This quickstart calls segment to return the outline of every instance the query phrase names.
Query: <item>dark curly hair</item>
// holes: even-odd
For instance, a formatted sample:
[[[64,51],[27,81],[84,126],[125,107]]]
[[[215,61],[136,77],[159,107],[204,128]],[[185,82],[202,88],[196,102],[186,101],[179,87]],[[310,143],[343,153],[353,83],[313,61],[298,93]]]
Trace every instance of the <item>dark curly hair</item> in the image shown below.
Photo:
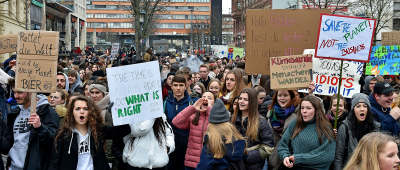
[[[55,138],[56,144],[58,139],[61,134],[66,133],[68,134],[65,137],[72,135],[72,129],[76,127],[75,126],[76,120],[75,120],[73,111],[74,111],[76,101],[82,101],[86,102],[89,111],[87,124],[88,124],[92,135],[95,141],[95,145],[96,149],[97,150],[99,146],[99,139],[102,135],[100,130],[105,124],[103,123],[103,119],[100,115],[100,108],[95,104],[93,100],[85,96],[78,96],[71,101],[67,107],[67,114],[64,119],[64,123],[62,128],[61,129],[57,134]]]

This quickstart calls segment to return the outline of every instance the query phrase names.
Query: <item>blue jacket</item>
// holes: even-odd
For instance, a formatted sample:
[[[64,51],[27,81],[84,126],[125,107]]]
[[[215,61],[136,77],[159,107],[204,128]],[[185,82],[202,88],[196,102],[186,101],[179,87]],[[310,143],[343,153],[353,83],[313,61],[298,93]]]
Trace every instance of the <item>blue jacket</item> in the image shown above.
[[[225,156],[219,159],[213,158],[213,156],[212,152],[207,149],[207,143],[206,141],[204,145],[201,153],[200,160],[199,164],[197,165],[196,170],[227,170],[230,162],[236,162],[247,158],[244,158],[248,155],[244,155],[244,151],[246,144],[247,143],[243,140],[238,140],[232,143],[234,144],[225,144],[226,149],[226,153]]]
[[[186,153],[187,145],[188,144],[189,130],[183,130],[178,128],[173,125],[172,120],[175,116],[183,110],[190,105],[192,105],[200,98],[191,98],[189,94],[185,91],[184,96],[181,100],[177,101],[172,92],[167,98],[164,105],[166,117],[167,117],[167,122],[172,126],[174,134],[175,140],[175,151],[177,152],[181,152]]]
[[[369,96],[369,98],[371,105],[371,109],[373,114],[374,120],[382,124],[382,131],[387,131],[392,133],[392,135],[398,136],[400,132],[400,125],[390,114],[391,108],[385,109],[377,102],[373,96],[372,92]]]

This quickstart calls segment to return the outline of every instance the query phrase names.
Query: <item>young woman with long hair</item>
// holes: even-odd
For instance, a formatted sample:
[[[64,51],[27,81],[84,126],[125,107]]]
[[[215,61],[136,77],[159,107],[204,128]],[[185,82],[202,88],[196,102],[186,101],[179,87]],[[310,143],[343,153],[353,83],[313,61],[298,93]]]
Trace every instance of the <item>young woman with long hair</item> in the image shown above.
[[[264,165],[266,158],[271,154],[274,147],[273,135],[271,129],[268,125],[267,120],[258,113],[257,104],[257,95],[254,89],[246,88],[241,91],[240,95],[238,102],[239,109],[236,110],[232,116],[231,123],[235,125],[236,129],[248,140],[246,140],[248,148],[249,156],[248,158],[244,160],[248,169],[262,169]]]
[[[399,166],[400,160],[398,156],[398,148],[396,143],[395,138],[389,135],[378,132],[373,132],[366,135],[361,139],[349,161],[343,170],[397,170],[400,168]]]
[[[104,121],[106,121],[106,116],[108,108],[108,104],[110,100],[110,97],[108,93],[108,89],[107,82],[104,80],[100,80],[96,81],[91,84],[90,85],[89,90],[91,99],[93,99],[97,106],[101,109],[101,113],[100,114]],[[100,79],[102,79],[101,77]]]
[[[328,170],[330,165],[333,161],[335,156],[335,149],[336,145],[334,132],[326,116],[322,105],[317,97],[309,95],[309,96],[304,97],[297,112],[297,118],[291,122],[289,126],[283,135],[281,141],[279,142],[277,151],[280,158],[283,162],[283,167],[301,169],[308,169]]]
[[[253,87],[257,94],[258,108],[259,111],[263,103],[265,96],[266,98],[266,93],[263,87],[259,86],[255,86],[257,87]]]
[[[122,157],[123,161],[128,163],[127,170],[145,170],[149,169],[156,170],[165,170],[169,160],[168,154],[172,153],[175,149],[174,135],[171,126],[167,122],[166,117],[163,113],[162,117],[155,118],[144,121],[135,122],[131,126],[131,133],[123,139],[125,144]]]
[[[194,84],[193,89],[195,91],[201,96],[206,92],[206,90],[203,84],[199,82],[198,82]]]
[[[209,123],[204,141],[204,146],[202,149],[199,163],[197,166],[196,170],[224,170],[228,169],[230,162],[238,162],[244,159],[247,154],[248,154],[245,140],[238,130],[229,122],[230,116],[223,103],[220,99],[217,99],[215,103],[210,112]]]
[[[220,81],[217,79],[211,79],[208,85],[208,91],[210,91],[214,93],[216,95],[218,95],[220,91],[221,87],[221,83],[222,85],[221,81]]]
[[[201,98],[195,102],[195,104],[187,107],[178,114],[172,121],[175,126],[180,129],[189,130],[189,140],[186,153],[185,159],[185,163],[186,169],[192,169],[196,168],[200,160],[201,149],[203,148],[203,138],[206,133],[207,127],[209,123],[209,116],[211,108],[216,100],[216,96],[210,92],[205,92]]]
[[[380,131],[382,125],[374,120],[373,115],[371,111],[371,107],[368,96],[362,93],[352,95],[352,99],[351,110],[348,116],[339,127],[337,138],[336,151],[334,163],[334,170],[342,170],[345,165],[358,144],[358,140],[359,142],[363,136],[374,131]]]
[[[233,100],[232,104],[231,104],[229,109],[228,110],[231,114],[232,115],[237,109],[238,111],[238,101],[240,96],[236,96]]]
[[[244,83],[242,75],[240,69],[236,69],[229,71],[226,76],[225,80],[222,85],[220,91],[219,95],[218,97],[224,102],[226,109],[230,109],[229,108],[232,103],[234,97],[239,95],[241,92],[246,86]]]
[[[69,170],[73,169],[82,170],[92,169],[101,170],[110,170],[110,168],[106,158],[103,146],[104,146],[104,139],[109,139],[123,137],[127,135],[132,131],[129,125],[116,126],[114,127],[105,125],[100,114],[100,108],[94,103],[92,99],[82,96],[80,96],[73,99],[69,105],[67,114],[64,121],[63,127],[56,133],[55,144],[51,158],[50,164],[48,170]]]
[[[339,106],[337,124],[337,128],[339,128],[342,123],[347,117],[349,114],[347,110],[346,109],[346,104],[347,106],[346,100],[341,94],[339,100]],[[333,94],[331,98],[330,109],[328,110],[326,115],[332,127],[334,127],[335,119],[337,104],[338,94]]]
[[[66,100],[67,99],[69,95],[68,94],[65,90],[57,89],[55,93],[51,93],[50,96],[50,104],[57,113],[59,117],[60,122],[60,126],[58,127],[62,127],[63,122],[65,117],[67,113],[67,109]]]

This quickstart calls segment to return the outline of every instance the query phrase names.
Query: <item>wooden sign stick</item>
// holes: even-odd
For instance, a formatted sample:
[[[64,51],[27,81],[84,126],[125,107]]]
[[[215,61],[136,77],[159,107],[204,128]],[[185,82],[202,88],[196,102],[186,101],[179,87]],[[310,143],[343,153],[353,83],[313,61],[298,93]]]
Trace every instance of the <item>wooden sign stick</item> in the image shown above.
[[[31,108],[30,112],[31,114],[36,113],[37,98],[37,93],[36,92],[32,92],[31,95]]]

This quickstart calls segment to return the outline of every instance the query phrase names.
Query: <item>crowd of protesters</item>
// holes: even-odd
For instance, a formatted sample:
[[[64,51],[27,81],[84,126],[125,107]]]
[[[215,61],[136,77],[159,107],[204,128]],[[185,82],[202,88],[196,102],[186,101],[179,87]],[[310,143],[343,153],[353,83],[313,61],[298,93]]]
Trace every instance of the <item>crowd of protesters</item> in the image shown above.
[[[281,170],[285,169],[348,170],[381,170],[398,169],[399,162],[397,138],[400,132],[400,95],[400,76],[361,76],[361,91],[347,99],[340,95],[322,96],[314,94],[315,83],[311,81],[307,93],[300,93],[296,90],[272,90],[270,75],[246,74],[245,58],[237,56],[233,59],[204,56],[161,54],[153,54],[151,49],[147,49],[142,59],[137,59],[133,48],[128,52],[120,52],[117,56],[111,57],[107,54],[99,56],[94,53],[82,56],[77,59],[62,59],[58,62],[56,92],[48,94],[37,94],[37,104],[35,113],[31,114],[31,93],[15,90],[16,62],[17,55],[14,55],[2,64],[0,96],[0,152],[7,158],[3,167],[8,170],[110,170],[135,170],[144,169],[167,170]],[[158,60],[160,72],[165,115],[161,117],[119,126],[113,126],[111,110],[113,104],[110,100],[106,68],[123,66]],[[335,117],[337,112],[337,129]]]

